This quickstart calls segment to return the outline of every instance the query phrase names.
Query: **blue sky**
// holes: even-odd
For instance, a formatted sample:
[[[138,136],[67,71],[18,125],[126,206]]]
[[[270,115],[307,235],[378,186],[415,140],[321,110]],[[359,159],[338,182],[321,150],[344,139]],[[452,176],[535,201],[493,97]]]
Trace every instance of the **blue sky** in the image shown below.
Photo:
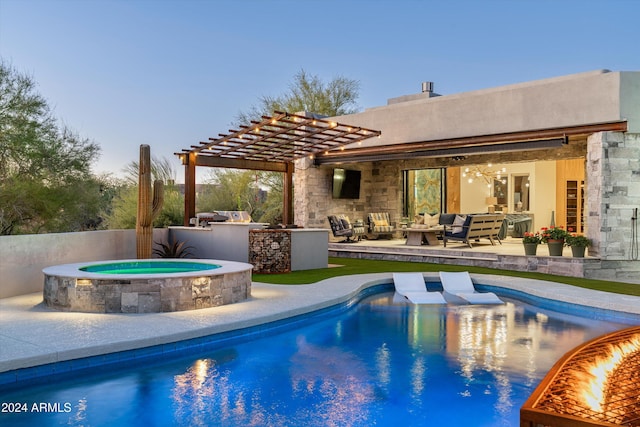
[[[248,110],[262,96],[278,96],[286,91],[295,74],[303,69],[327,82],[338,75],[360,81],[359,109],[385,105],[388,98],[419,92],[421,81],[435,81],[435,91],[444,95],[605,68],[617,71],[640,70],[640,0],[576,1],[527,0],[497,1],[323,0],[149,1],[49,0],[0,0],[0,56],[19,71],[30,75],[38,84],[38,90],[54,109],[55,116],[84,137],[92,139],[103,148],[95,171],[119,174],[123,166],[138,158],[139,144],[150,144],[154,156],[169,158],[175,164],[180,182],[184,173],[173,153],[228,130],[239,112]]]

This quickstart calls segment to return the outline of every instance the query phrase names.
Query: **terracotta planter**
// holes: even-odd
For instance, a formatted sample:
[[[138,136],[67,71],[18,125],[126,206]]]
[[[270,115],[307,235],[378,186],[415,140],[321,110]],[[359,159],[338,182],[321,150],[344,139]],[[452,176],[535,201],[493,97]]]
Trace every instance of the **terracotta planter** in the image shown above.
[[[536,255],[538,244],[536,243],[523,243],[524,247],[525,255],[529,255],[533,256]]]
[[[573,257],[584,257],[585,255],[585,253],[586,247],[580,246],[571,246],[572,253]]]
[[[552,256],[561,256],[563,255],[564,239],[560,239],[562,240],[547,240],[547,244],[549,251],[549,255]]]

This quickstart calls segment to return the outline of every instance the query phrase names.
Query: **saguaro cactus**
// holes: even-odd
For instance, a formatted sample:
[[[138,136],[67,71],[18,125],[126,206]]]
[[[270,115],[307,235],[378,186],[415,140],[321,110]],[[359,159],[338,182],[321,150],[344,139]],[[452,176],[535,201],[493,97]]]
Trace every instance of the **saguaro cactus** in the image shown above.
[[[162,207],[164,190],[162,181],[158,180],[154,181],[152,190],[151,179],[151,169],[150,146],[143,143],[140,147],[139,173],[138,196],[136,230],[136,251],[138,259],[144,259],[151,258],[153,241],[153,221],[159,213]]]

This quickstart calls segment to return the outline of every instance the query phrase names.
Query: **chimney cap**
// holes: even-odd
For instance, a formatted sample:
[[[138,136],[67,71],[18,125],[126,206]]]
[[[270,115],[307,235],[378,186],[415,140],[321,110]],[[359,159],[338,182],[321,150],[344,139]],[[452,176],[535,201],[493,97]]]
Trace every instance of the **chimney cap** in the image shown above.
[[[434,83],[429,81],[424,81],[426,82],[422,82],[422,91],[423,93],[428,92],[430,93],[433,92],[434,88]]]

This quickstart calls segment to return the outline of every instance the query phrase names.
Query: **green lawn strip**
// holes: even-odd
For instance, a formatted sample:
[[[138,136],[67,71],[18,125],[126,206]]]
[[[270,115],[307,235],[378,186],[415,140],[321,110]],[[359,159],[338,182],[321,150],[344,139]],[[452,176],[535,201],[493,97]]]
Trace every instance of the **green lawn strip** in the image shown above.
[[[253,280],[258,282],[290,285],[314,283],[332,277],[358,274],[392,272],[414,272],[463,271],[469,271],[470,273],[493,274],[541,280],[562,283],[579,287],[615,293],[640,296],[640,285],[618,282],[561,276],[540,273],[526,272],[517,272],[513,271],[480,267],[407,262],[329,257],[329,263],[339,265],[339,267],[333,267],[279,274],[253,274]]]

